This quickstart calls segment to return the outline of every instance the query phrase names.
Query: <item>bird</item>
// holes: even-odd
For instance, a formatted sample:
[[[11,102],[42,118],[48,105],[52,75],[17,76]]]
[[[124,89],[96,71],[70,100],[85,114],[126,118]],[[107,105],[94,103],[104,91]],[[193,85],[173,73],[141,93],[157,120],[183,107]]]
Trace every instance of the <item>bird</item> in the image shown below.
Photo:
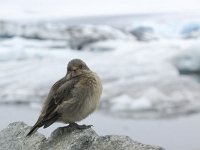
[[[26,136],[30,136],[36,132],[40,127],[46,128],[56,122],[62,122],[69,125],[67,126],[75,126],[79,129],[84,129],[89,128],[93,125],[79,125],[75,123],[84,119],[93,112],[97,107],[99,103],[102,92],[102,85],[100,77],[88,67],[84,61],[80,59],[72,59],[67,66],[67,71],[66,75],[55,83],[51,88],[47,96],[44,101],[40,115],[38,119],[34,125],[30,130]]]

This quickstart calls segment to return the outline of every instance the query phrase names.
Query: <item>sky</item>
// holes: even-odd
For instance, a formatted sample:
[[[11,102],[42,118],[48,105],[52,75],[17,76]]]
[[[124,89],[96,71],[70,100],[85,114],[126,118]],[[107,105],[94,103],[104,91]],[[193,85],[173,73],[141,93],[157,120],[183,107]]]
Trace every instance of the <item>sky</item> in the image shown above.
[[[0,20],[11,20],[42,19],[60,19],[72,17],[85,17],[92,16],[113,15],[137,14],[161,13],[188,12],[188,13],[193,12],[200,12],[200,0],[0,0]]]

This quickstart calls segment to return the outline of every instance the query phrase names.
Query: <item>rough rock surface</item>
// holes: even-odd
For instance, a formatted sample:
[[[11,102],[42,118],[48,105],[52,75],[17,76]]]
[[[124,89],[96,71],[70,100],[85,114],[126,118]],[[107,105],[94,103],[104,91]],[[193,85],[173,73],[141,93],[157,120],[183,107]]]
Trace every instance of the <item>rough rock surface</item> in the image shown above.
[[[136,142],[126,136],[111,135],[105,136],[98,136],[93,129],[78,130],[72,127],[68,128],[64,127],[61,127],[55,130],[47,140],[45,136],[37,132],[33,135],[29,137],[25,137],[27,133],[31,128],[22,122],[13,122],[6,128],[0,132],[0,150],[56,150],[110,150],[165,150],[160,147],[147,145]]]

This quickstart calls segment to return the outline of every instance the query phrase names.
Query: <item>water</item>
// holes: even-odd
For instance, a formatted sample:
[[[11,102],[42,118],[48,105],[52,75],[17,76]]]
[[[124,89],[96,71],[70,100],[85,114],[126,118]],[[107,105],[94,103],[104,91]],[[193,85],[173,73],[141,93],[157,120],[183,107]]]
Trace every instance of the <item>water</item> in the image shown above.
[[[175,119],[171,119],[163,120],[165,119],[154,120],[142,119],[138,120],[124,119],[117,118],[110,116],[98,111],[97,111],[86,119],[80,123],[93,124],[93,129],[100,135],[106,135],[110,134],[119,135],[125,135],[130,136],[133,140],[138,141],[142,143],[154,145],[158,145],[163,147],[167,150],[198,150],[200,147],[200,141],[199,143],[200,135],[199,133],[200,129],[200,113],[192,116],[183,117]],[[0,105],[0,119],[1,117],[0,129],[4,128],[10,123],[16,121],[22,121],[29,125],[33,125],[37,119],[39,113],[39,109],[31,109],[25,106],[10,106]],[[46,129],[39,129],[39,131],[47,137],[51,134],[50,133],[58,127],[65,124],[57,123]]]

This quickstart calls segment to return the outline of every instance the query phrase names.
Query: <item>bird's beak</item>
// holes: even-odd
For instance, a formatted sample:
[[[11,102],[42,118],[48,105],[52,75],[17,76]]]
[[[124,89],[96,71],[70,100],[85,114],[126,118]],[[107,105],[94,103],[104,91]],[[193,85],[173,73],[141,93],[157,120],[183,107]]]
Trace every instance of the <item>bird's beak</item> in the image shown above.
[[[79,73],[77,72],[78,68],[77,67],[73,67],[72,69],[71,76],[73,77],[77,75]]]
[[[72,67],[72,70],[75,71],[79,68],[76,67]]]

